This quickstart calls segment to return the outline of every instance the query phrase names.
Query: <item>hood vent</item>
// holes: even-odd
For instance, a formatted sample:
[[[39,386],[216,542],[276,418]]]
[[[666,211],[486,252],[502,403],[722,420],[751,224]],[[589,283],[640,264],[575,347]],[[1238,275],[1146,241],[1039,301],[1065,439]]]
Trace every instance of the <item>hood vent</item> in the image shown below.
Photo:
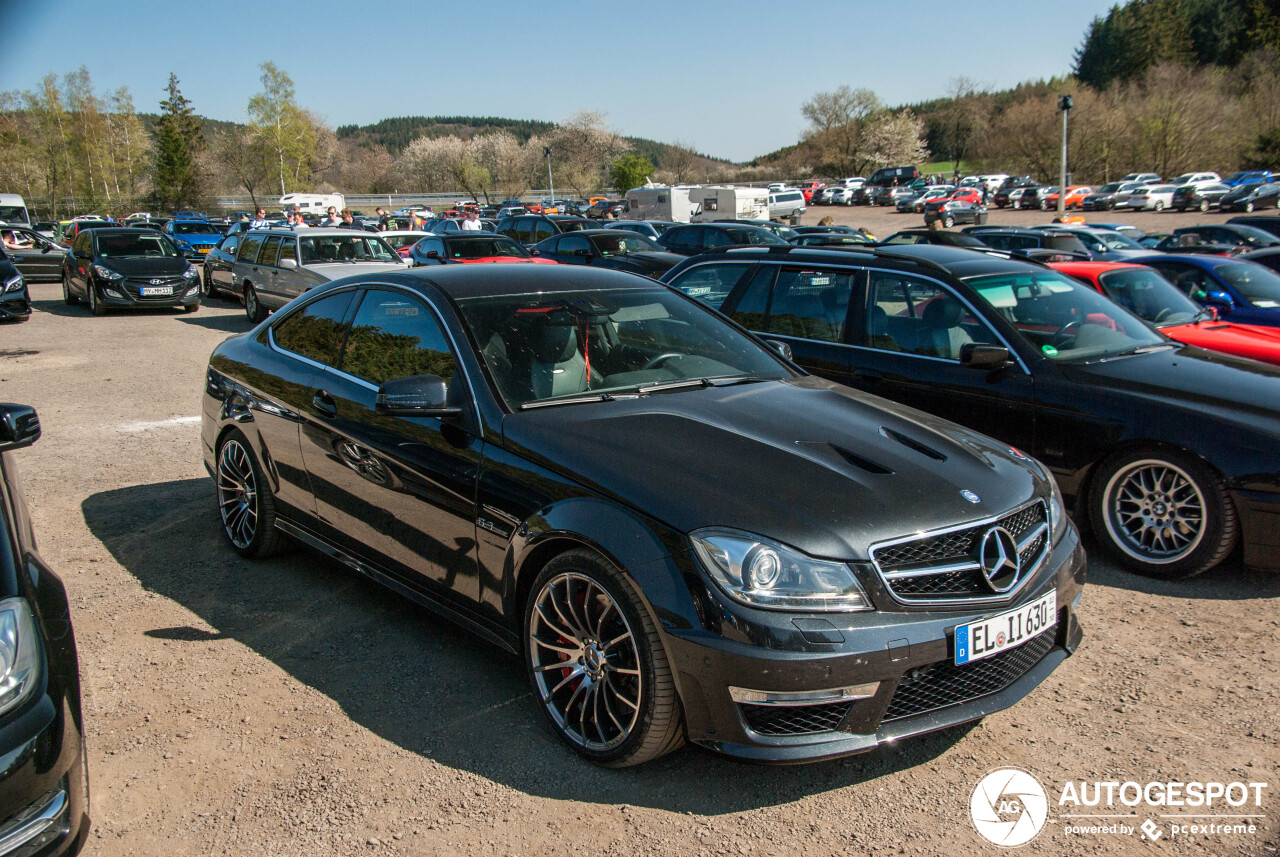
[[[797,445],[825,454],[837,456],[845,462],[868,473],[876,475],[891,475],[894,471],[855,453],[829,443],[821,442],[811,442],[797,441]]]
[[[885,437],[895,441],[923,455],[940,462],[946,461],[947,457],[940,452],[916,440],[885,426],[880,426],[880,433]]]

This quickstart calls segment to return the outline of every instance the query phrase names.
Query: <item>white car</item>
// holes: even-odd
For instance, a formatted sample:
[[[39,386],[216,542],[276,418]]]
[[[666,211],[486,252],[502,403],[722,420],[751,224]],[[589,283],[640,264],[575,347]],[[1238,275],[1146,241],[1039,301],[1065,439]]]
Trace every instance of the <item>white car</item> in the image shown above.
[[[1162,185],[1149,185],[1137,188],[1125,199],[1116,203],[1116,209],[1161,211],[1172,207],[1173,194],[1178,185],[1170,184]]]
[[[1120,179],[1119,182],[1136,182],[1141,184],[1152,185],[1160,184],[1162,180],[1158,174],[1154,173],[1130,173]]]
[[[848,187],[856,189],[864,185],[867,180],[863,177],[850,177],[839,180],[838,184],[843,187]]]
[[[1004,181],[1010,177],[1008,174],[988,174],[980,177],[982,182],[986,187],[989,193],[993,193],[1000,188]]]
[[[853,195],[856,188],[848,187],[837,187],[832,190],[829,204],[834,205],[852,205]]]
[[[1217,172],[1196,172],[1194,173],[1186,173],[1172,180],[1170,183],[1175,186],[1181,186],[1189,184],[1200,186],[1210,184],[1221,183],[1221,178]]]
[[[781,182],[777,182],[773,183],[770,183],[767,187],[770,193],[780,191],[786,189],[786,184]]]

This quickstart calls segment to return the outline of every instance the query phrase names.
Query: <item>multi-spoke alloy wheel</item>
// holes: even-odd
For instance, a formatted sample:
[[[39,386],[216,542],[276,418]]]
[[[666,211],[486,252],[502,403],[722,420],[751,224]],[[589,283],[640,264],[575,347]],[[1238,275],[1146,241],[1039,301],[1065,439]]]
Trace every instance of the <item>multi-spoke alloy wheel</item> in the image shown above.
[[[634,634],[613,597],[590,577],[568,572],[549,580],[537,595],[529,627],[530,656],[537,692],[552,719],[570,742],[590,750],[607,751],[619,746],[631,733],[641,708],[643,694],[639,654]]]
[[[246,437],[237,429],[230,432],[217,448],[215,477],[218,508],[223,530],[234,549],[247,557],[265,557],[277,553],[289,544],[284,535],[275,525],[275,502],[273,493],[257,461]]]
[[[1219,477],[1201,461],[1175,452],[1152,450],[1117,457],[1103,463],[1092,485],[1090,510],[1097,534],[1133,569],[1143,574],[1170,579],[1191,576],[1216,565],[1229,553],[1239,535],[1235,510]]]
[[[218,502],[224,530],[234,546],[241,550],[247,550],[257,534],[258,516],[257,482],[249,455],[239,441],[232,439],[223,444],[218,460],[217,475]]]
[[[578,752],[592,761],[611,766],[636,765],[674,749],[683,741],[682,718],[671,672],[654,624],[628,580],[599,556],[587,550],[572,550],[558,556],[544,567],[534,582],[525,611],[527,664],[537,699],[559,736]]]

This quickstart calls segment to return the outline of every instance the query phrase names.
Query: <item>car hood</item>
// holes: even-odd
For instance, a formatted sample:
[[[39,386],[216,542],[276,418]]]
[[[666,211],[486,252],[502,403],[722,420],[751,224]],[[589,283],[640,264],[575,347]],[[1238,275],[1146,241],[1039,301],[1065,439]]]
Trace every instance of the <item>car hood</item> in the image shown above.
[[[869,545],[880,540],[967,522],[998,514],[1047,490],[1045,482],[1010,452],[1008,446],[923,413],[813,377],[670,391],[641,398],[544,408],[507,415],[502,425],[506,448],[686,533],[707,526],[729,527],[776,539],[819,558],[866,559]],[[981,499],[975,505],[960,492],[971,491]]]
[[[1273,403],[1280,401],[1280,367],[1172,342],[1173,347],[1084,363],[1060,363],[1063,373],[1077,383],[1109,390],[1113,393],[1211,415],[1252,432],[1263,431],[1280,440],[1280,414]]]
[[[176,257],[123,257],[119,258],[96,259],[94,263],[127,276],[155,276],[181,274],[189,268],[189,264],[184,258]]]
[[[405,266],[402,261],[387,262],[339,262],[311,263],[302,267],[306,270],[313,272],[328,280],[332,280],[352,276],[370,274],[385,274],[398,272],[404,270]]]
[[[1162,327],[1161,332],[1173,339],[1194,346],[1280,365],[1280,329],[1218,321],[1193,323]]]

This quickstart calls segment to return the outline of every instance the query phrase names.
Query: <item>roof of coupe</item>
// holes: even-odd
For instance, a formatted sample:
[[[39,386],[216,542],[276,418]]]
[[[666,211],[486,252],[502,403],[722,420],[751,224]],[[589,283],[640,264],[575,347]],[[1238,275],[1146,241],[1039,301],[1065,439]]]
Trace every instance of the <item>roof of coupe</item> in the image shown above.
[[[560,293],[586,290],[663,288],[653,280],[628,273],[596,268],[559,266],[504,266],[499,270],[491,266],[460,266],[419,267],[378,277],[380,281],[416,287],[425,281],[452,299],[540,293]],[[351,278],[336,280],[319,288],[331,288],[354,282],[362,282],[368,278],[358,275]]]

